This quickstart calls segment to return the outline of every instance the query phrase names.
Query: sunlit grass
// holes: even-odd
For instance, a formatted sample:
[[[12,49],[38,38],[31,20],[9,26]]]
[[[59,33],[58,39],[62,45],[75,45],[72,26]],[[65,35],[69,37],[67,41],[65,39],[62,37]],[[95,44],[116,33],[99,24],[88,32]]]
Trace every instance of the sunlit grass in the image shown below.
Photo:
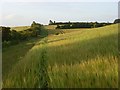
[[[69,88],[71,87],[72,88],[74,87],[79,88],[77,87],[82,88],[106,88],[104,87],[110,88],[114,88],[118,87],[118,82],[117,84],[118,76],[118,71],[117,73],[118,67],[117,63],[117,58],[108,58],[110,59],[106,58],[99,57],[97,58],[92,60],[79,63],[75,64],[68,65],[66,64],[59,65],[59,67],[56,63],[53,67],[51,66],[50,65],[48,70],[49,74],[50,80],[49,86],[55,88]]]
[[[17,63],[8,75],[3,81],[3,87],[53,87],[58,88],[56,87],[62,88],[69,87],[75,88],[73,87],[88,88],[101,88],[99,87],[108,88],[106,87],[111,88],[118,87],[118,47],[118,40],[117,35],[118,31],[117,29],[117,25],[112,25],[104,27],[91,29],[87,29],[78,31],[56,35],[52,35],[45,38],[36,43],[36,44],[25,56],[22,60]],[[46,73],[41,73],[42,71]]]
[[[22,31],[27,29],[31,27],[29,26],[18,26],[16,27],[11,27],[11,30]]]

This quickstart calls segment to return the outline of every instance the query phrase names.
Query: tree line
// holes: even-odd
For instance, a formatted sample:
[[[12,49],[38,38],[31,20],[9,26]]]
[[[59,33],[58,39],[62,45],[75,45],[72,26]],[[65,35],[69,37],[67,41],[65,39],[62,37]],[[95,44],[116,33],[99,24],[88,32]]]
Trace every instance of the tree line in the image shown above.
[[[41,30],[43,29],[43,25],[40,24],[35,22],[34,20],[33,22],[30,27],[31,28],[26,29],[22,31],[11,30],[11,28],[9,27],[5,27],[1,26],[0,29],[2,32],[2,41],[3,47],[6,46],[8,46],[12,44],[12,45],[15,44],[16,44],[22,41],[29,40],[31,38],[36,37],[40,35],[41,35]]]
[[[111,23],[96,23],[98,22],[92,23],[93,22],[89,23],[70,23],[62,25],[57,25],[56,29],[68,29],[81,28],[95,28],[104,26],[113,24]]]
[[[81,28],[93,28],[100,27],[113,24],[114,23],[108,23],[110,22],[105,23],[91,22],[69,22],[71,21],[67,22],[54,22],[56,21],[52,22],[50,19],[49,25],[57,25],[56,29],[68,29]]]

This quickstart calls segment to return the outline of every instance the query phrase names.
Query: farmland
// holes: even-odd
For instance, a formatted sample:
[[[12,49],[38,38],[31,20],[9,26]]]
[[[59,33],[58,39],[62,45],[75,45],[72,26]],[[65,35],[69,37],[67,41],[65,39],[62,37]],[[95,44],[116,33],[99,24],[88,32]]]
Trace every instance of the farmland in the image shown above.
[[[6,75],[4,76],[3,81],[3,87],[10,87],[10,88],[14,87],[18,87],[27,88],[25,87],[34,88],[32,87],[40,88],[44,87],[61,88],[100,88],[98,87],[107,88],[117,88],[118,86],[118,35],[117,37],[118,31],[118,24],[113,24],[115,25],[110,25],[98,28],[86,29],[57,29],[53,28],[56,26],[48,26],[44,27],[46,28],[48,32],[48,36],[41,39],[34,40],[25,42],[22,42],[21,44],[10,47],[9,48],[4,50],[3,53],[4,59],[3,63]],[[7,71],[7,66],[12,67],[8,70]],[[9,66],[9,63],[12,63],[11,66]],[[10,54],[9,58],[8,54]]]

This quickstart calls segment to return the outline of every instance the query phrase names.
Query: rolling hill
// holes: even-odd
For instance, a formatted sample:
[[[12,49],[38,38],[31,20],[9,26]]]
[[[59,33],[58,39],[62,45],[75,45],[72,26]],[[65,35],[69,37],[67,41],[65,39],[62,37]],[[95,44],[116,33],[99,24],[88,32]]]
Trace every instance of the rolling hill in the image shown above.
[[[47,27],[48,31],[51,35],[50,34],[46,37],[42,39],[38,39],[35,43],[34,41],[34,46],[30,47],[25,54],[13,67],[4,78],[3,81],[3,87],[20,87],[24,88],[27,87],[31,88],[40,87],[64,88],[74,88],[78,87],[81,88],[100,88],[98,87],[107,88],[117,88],[118,86],[118,47],[118,36],[117,38],[118,30],[118,24],[113,24],[115,25],[111,25],[103,27],[90,29],[82,29],[60,30],[56,30],[55,31],[53,27],[50,27],[51,31],[50,32],[49,27]],[[14,54],[11,49],[11,53],[9,50],[9,53]],[[17,59],[12,57],[10,58],[9,56],[9,59]],[[2,53],[7,57],[8,53],[6,54]],[[58,32],[59,34],[57,35],[54,33]],[[60,32],[64,32],[65,33],[60,33]]]

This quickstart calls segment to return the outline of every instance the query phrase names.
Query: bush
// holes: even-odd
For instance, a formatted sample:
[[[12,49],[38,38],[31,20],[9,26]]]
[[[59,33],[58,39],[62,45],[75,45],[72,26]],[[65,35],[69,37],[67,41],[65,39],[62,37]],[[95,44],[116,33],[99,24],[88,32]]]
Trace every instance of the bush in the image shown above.
[[[18,40],[16,41],[21,40],[21,36],[22,37],[20,33],[15,30],[12,30],[11,33],[11,40]]]

